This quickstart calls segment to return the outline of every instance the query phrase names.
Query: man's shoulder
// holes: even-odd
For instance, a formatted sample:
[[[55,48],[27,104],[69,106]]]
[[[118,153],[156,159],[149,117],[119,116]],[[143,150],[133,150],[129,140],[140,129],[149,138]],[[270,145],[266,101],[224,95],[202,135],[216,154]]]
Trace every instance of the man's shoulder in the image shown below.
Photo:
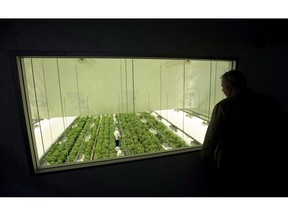
[[[232,99],[230,97],[226,97],[228,98],[225,98],[218,102],[215,106],[216,107],[222,107],[227,105],[231,103]]]

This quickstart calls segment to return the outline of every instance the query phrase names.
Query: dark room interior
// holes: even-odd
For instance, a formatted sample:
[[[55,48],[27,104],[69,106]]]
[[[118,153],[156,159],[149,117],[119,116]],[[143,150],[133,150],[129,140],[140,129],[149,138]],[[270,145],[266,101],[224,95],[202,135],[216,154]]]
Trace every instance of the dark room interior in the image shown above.
[[[247,77],[249,87],[256,91],[269,94],[277,98],[287,113],[288,109],[287,93],[288,89],[288,73],[286,64],[288,53],[288,34],[286,30],[288,23],[287,19],[0,19],[1,30],[0,39],[0,64],[1,70],[0,83],[1,105],[1,118],[2,122],[0,148],[1,155],[0,196],[5,197],[207,197],[211,196],[208,191],[203,179],[203,167],[200,150],[165,156],[100,166],[92,166],[84,168],[38,174],[34,174],[28,141],[23,120],[23,109],[19,101],[19,97],[12,58],[14,52],[22,52],[85,53],[90,55],[163,57],[168,56],[183,58],[233,58],[238,59],[238,67]],[[261,194],[253,194],[253,196],[284,197],[288,195],[286,171],[280,170],[276,180],[262,190]],[[277,143],[273,143],[270,148],[277,148]]]

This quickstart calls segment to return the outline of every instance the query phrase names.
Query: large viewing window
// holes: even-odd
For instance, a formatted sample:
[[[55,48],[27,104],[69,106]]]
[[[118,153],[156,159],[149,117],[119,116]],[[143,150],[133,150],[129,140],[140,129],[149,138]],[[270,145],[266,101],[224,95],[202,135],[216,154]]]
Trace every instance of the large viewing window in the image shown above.
[[[214,105],[224,98],[219,79],[223,73],[235,67],[235,62],[231,60],[139,58],[61,57],[50,57],[18,57],[18,66],[21,90],[28,135],[35,171],[45,171],[77,167],[120,162],[197,150],[201,148]],[[116,127],[120,132],[120,147],[121,153],[116,151],[115,146],[114,133]]]

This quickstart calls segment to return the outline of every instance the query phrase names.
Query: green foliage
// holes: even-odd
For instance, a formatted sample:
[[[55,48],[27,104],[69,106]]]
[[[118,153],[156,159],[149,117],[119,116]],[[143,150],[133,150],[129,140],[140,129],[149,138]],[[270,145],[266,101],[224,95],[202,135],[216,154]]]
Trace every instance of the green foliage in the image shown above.
[[[84,155],[84,160],[95,160],[108,158],[112,158],[118,156],[115,150],[114,131],[114,125],[119,128],[123,136],[120,141],[121,149],[130,155],[163,151],[162,143],[168,143],[175,148],[180,148],[186,145],[184,141],[174,133],[160,121],[148,112],[143,112],[139,116],[134,113],[123,113],[115,115],[116,122],[114,123],[113,115],[111,114],[92,116],[86,116],[78,117],[68,129],[64,133],[62,145],[56,142],[51,148],[44,158],[50,163],[48,164],[58,164],[75,162],[79,155]],[[150,127],[157,131],[156,135],[150,132]],[[144,118],[147,122],[145,123],[140,120]],[[86,137],[90,137],[87,141]]]

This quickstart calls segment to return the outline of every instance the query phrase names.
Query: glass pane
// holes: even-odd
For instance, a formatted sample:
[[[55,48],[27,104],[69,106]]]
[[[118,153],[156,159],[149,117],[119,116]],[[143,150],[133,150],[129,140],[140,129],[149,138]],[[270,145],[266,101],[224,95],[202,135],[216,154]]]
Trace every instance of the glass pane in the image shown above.
[[[202,144],[207,129],[207,125],[214,105],[224,97],[222,92],[219,78],[226,71],[232,68],[232,61],[221,60],[221,61],[186,59],[163,59],[85,58],[78,57],[72,58],[40,57],[38,58],[22,58],[22,65],[25,85],[33,134],[34,144],[40,168],[52,165],[63,165],[88,161],[103,161],[142,154],[142,155],[173,150],[181,148],[192,148]],[[120,143],[120,152],[115,147],[114,133],[117,127],[121,136]]]

